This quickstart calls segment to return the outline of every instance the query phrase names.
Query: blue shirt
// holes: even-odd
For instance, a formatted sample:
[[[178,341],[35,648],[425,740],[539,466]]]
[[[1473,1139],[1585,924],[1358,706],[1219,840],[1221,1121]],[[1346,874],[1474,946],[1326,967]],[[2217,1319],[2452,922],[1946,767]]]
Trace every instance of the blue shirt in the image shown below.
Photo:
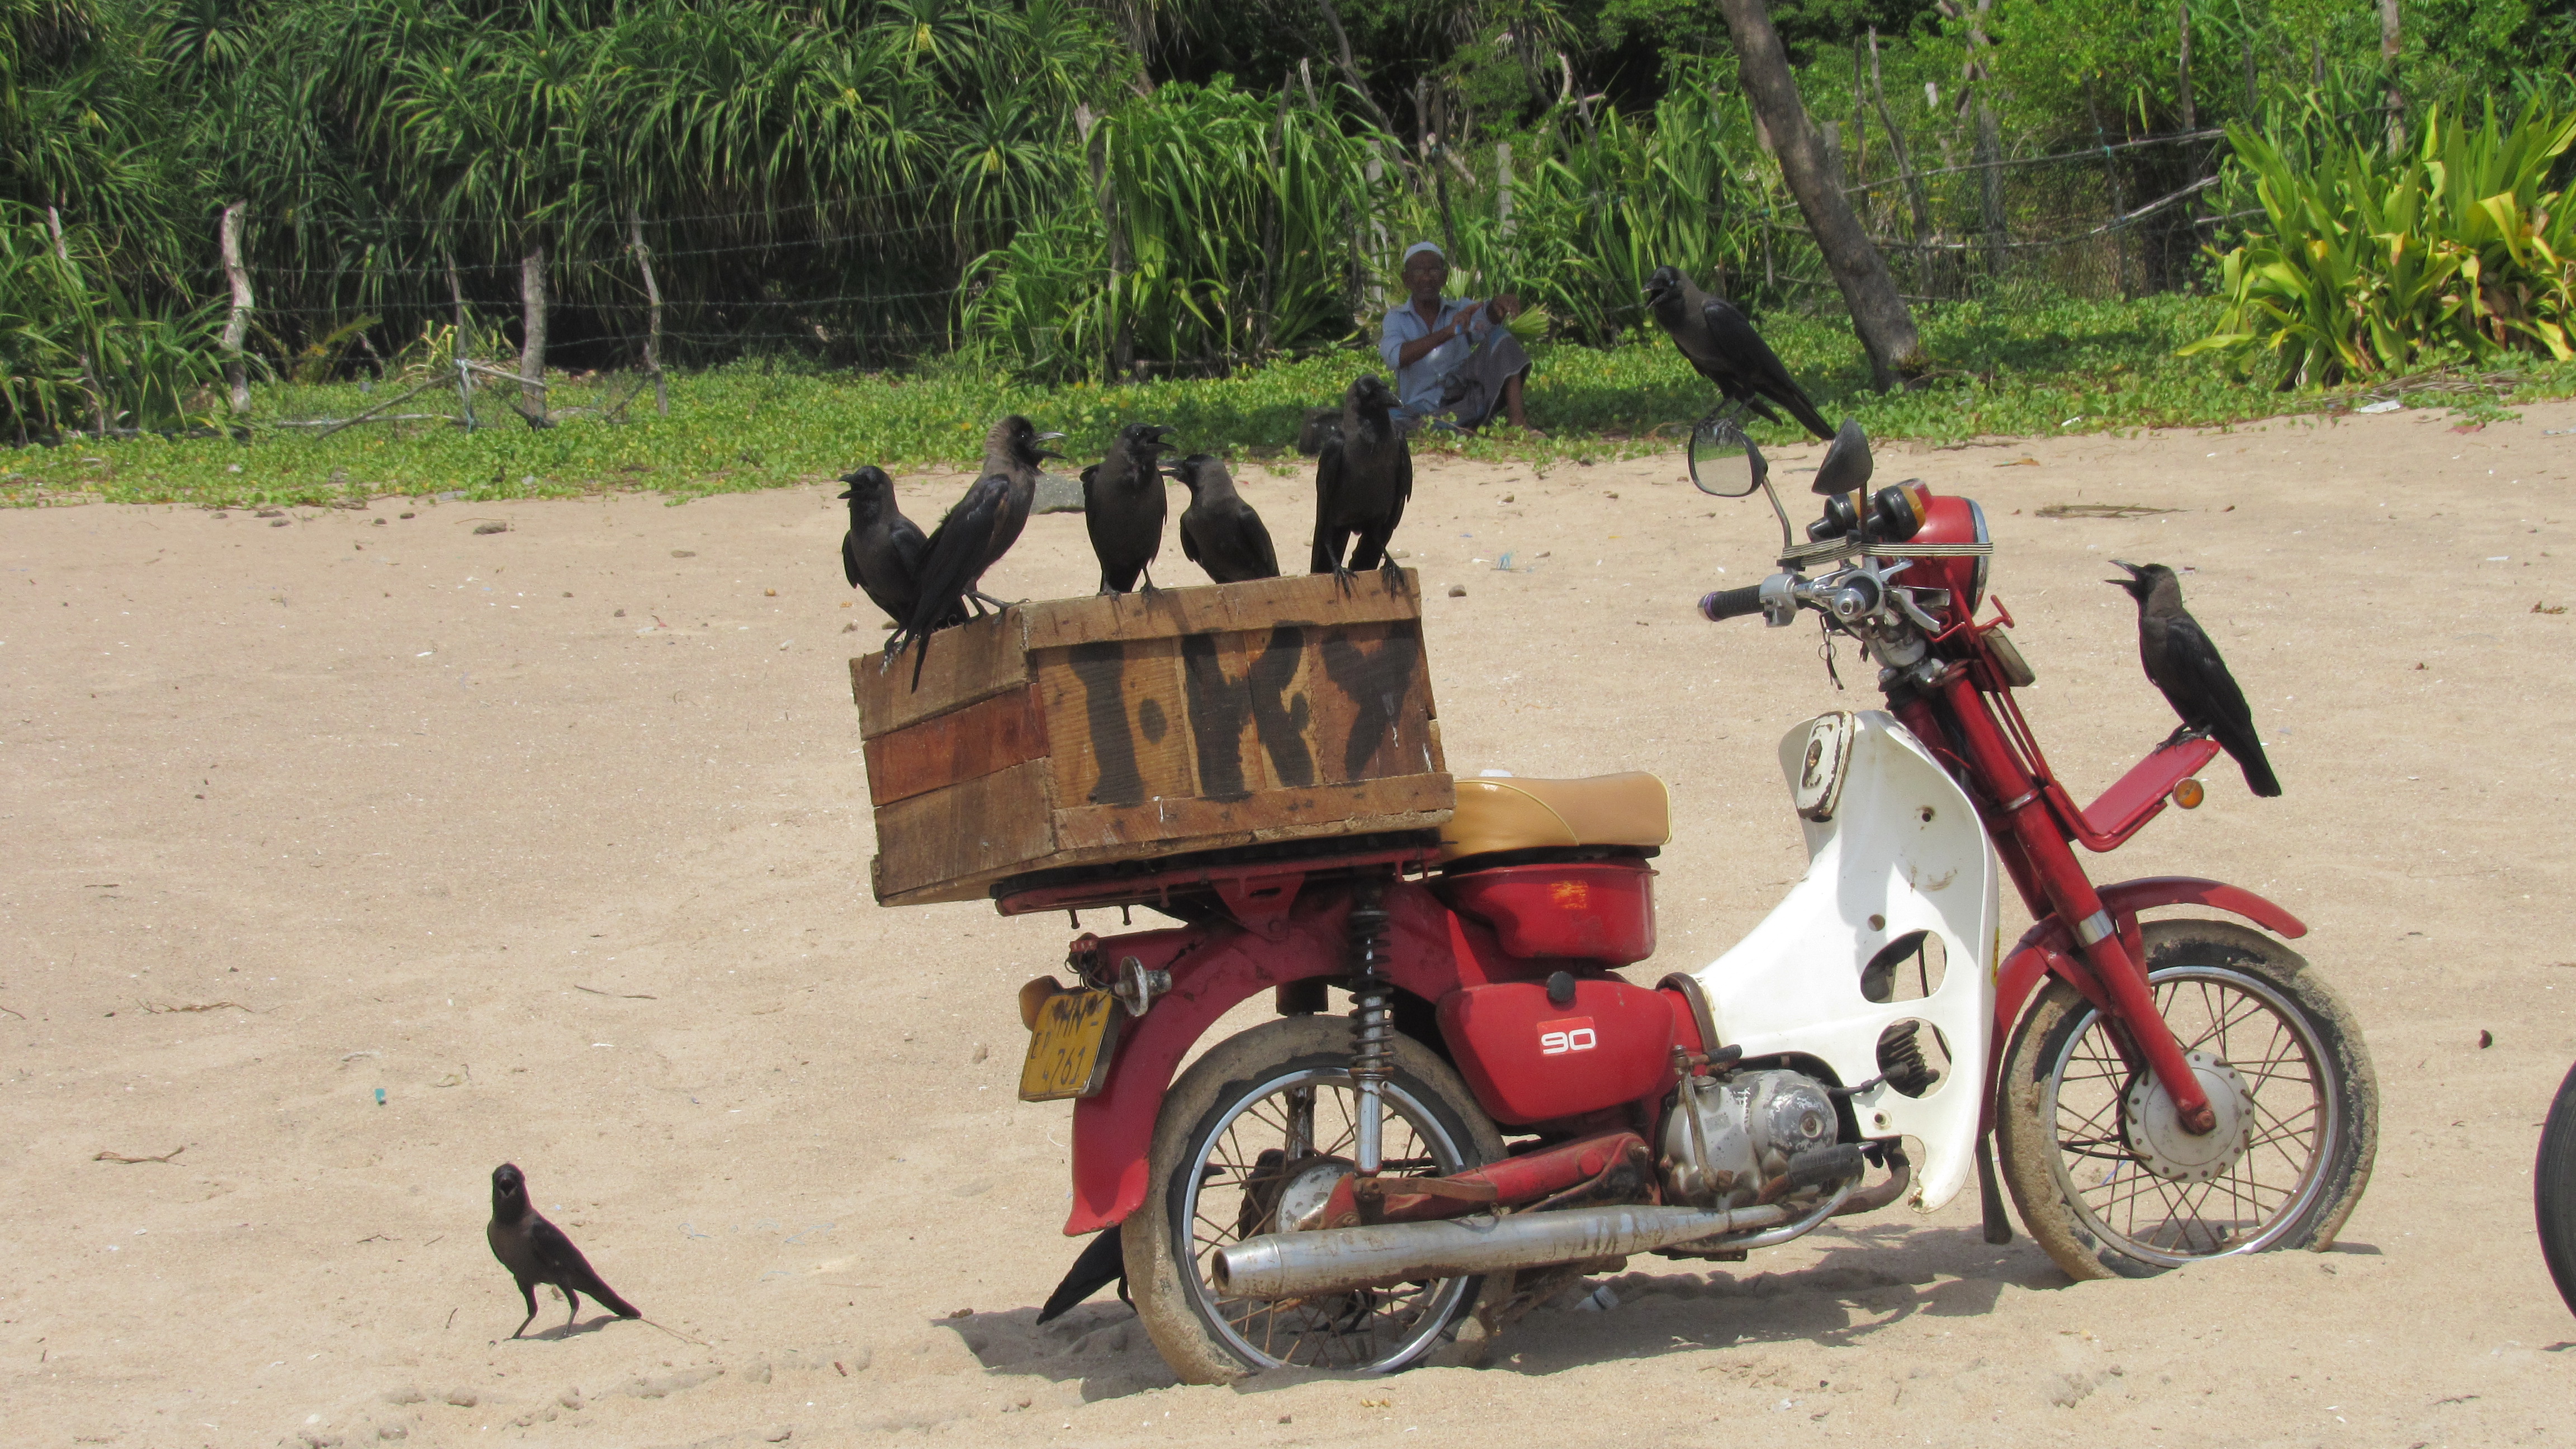
[[[1417,417],[1439,412],[1443,404],[1442,379],[1461,364],[1492,327],[1488,315],[1482,311],[1459,335],[1425,353],[1408,367],[1398,362],[1403,345],[1426,337],[1443,327],[1476,299],[1442,299],[1437,323],[1425,323],[1409,297],[1385,316],[1379,350],[1385,365],[1396,374],[1395,388],[1400,404]]]

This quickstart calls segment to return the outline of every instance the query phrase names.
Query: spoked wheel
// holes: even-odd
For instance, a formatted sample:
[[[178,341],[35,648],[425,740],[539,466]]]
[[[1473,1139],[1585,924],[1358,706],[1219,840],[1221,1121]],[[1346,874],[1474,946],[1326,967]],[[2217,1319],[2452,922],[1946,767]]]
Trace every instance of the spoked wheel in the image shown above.
[[[1211,1384],[1279,1365],[1388,1372],[1409,1366],[1434,1353],[1478,1302],[1487,1279],[1447,1278],[1332,1294],[1274,1300],[1227,1296],[1210,1281],[1211,1256],[1218,1247],[1291,1226],[1319,1206],[1352,1160],[1356,1098],[1348,1073],[1352,1033],[1344,1018],[1303,1017],[1269,1023],[1221,1043],[1184,1074],[1166,1097],[1149,1158],[1150,1195],[1121,1229],[1136,1309],[1158,1349],[1182,1380]],[[1382,1119],[1384,1171],[1391,1175],[1447,1175],[1502,1157],[1500,1137],[1453,1070],[1423,1046],[1399,1036]]]
[[[2181,1131],[2169,1096],[2142,1065],[2133,1073],[2104,1019],[2071,986],[2052,980],[2016,1030],[2006,1059],[1997,1126],[2002,1170],[2027,1227],[2060,1267],[2077,1279],[2148,1275],[2203,1258],[2286,1246],[2327,1247],[2365,1188],[2375,1155],[2376,1078],[2350,1011],[2299,956],[2258,932],[2217,921],[2150,922],[2142,929],[2153,998],[2193,1066],[2218,1118],[2218,1130],[2197,1136]]]

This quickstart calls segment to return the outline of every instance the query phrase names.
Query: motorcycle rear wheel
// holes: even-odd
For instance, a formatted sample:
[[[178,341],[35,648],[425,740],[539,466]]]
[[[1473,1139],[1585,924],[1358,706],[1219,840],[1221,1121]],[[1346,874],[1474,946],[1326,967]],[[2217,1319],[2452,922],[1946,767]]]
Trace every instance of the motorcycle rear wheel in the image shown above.
[[[1183,1073],[1165,1099],[1150,1151],[1148,1197],[1121,1227],[1134,1307],[1161,1355],[1184,1382],[1215,1384],[1280,1365],[1389,1373],[1422,1362],[1440,1350],[1486,1293],[1507,1291],[1512,1275],[1442,1279],[1298,1300],[1229,1299],[1208,1280],[1208,1257],[1218,1246],[1274,1230],[1277,1186],[1293,1163],[1350,1155],[1351,1026],[1339,1017],[1295,1017],[1264,1024],[1219,1044]],[[1456,1072],[1427,1048],[1399,1035],[1382,1118],[1384,1171],[1393,1175],[1447,1175],[1504,1156],[1500,1135]],[[1302,1119],[1303,1144],[1288,1140]]]
[[[2149,981],[2155,1001],[2187,1053],[2209,1052],[2239,1073],[2253,1104],[2246,1147],[2214,1177],[2199,1181],[2159,1175],[2134,1147],[2128,1092],[2135,1082],[2100,1014],[2066,982],[2051,980],[2017,1026],[2004,1062],[1997,1116],[1999,1165],[2026,1227],[2061,1269],[2077,1280],[2150,1276],[2199,1259],[2283,1247],[2328,1248],[2367,1184],[2375,1156],[2377,1108],[2375,1075],[2357,1025],[2341,998],[2298,955],[2267,935],[2225,922],[2169,919],[2142,927]]]

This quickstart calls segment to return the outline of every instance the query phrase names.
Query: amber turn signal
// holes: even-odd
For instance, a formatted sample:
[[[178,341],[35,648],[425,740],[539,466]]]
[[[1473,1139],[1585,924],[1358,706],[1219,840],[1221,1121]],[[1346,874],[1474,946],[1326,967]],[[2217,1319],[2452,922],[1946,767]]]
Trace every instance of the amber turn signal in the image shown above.
[[[1020,989],[1018,995],[1019,1014],[1025,1029],[1034,1032],[1041,1012],[1046,1002],[1067,990],[1054,976],[1048,975],[1032,979]]]
[[[2184,778],[2173,787],[2171,798],[2176,805],[2187,810],[2197,808],[2202,802],[2205,793],[2201,782],[2194,778]],[[1028,1014],[1028,1008],[1024,1007],[1024,1016]]]

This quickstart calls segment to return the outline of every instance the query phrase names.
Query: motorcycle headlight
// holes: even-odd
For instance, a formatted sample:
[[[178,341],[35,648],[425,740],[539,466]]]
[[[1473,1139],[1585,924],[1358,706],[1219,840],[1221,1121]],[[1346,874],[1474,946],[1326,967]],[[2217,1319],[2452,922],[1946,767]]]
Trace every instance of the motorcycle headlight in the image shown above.
[[[1981,604],[1988,582],[1991,559],[1991,552],[1978,554],[1974,559],[1972,587],[1963,618],[1973,614]],[[1991,545],[1991,538],[1986,518],[1981,507],[1974,499],[1967,500],[1973,527],[1974,542],[1983,545]]]

